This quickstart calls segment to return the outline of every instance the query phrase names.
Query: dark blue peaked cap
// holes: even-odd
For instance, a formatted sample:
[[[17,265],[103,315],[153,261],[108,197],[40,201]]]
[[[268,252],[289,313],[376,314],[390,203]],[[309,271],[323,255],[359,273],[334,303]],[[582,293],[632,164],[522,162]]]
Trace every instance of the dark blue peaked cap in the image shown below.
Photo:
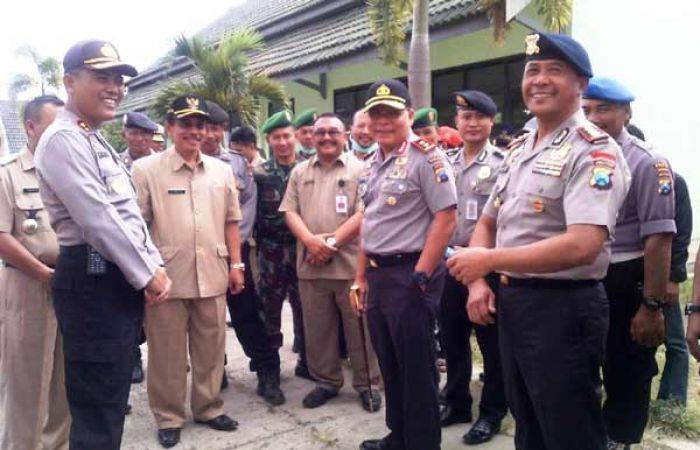
[[[592,77],[587,88],[583,95],[583,98],[606,101],[616,103],[621,103],[623,104],[630,103],[635,100],[635,95],[620,82],[612,78],[600,77]]]
[[[527,46],[526,51],[526,61],[549,59],[556,59],[561,60],[571,65],[578,74],[590,78],[593,76],[590,60],[588,54],[581,44],[569,36],[551,33],[538,33],[529,35],[525,38]]]
[[[138,128],[154,133],[159,130],[157,124],[152,121],[144,114],[137,112],[127,112],[124,116],[124,127],[129,128]]]

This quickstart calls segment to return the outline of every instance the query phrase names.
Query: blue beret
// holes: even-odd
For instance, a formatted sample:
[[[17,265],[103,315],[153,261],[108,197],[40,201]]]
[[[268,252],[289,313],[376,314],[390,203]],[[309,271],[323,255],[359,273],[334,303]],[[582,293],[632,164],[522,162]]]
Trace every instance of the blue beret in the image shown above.
[[[124,128],[138,128],[150,132],[154,133],[159,130],[157,124],[152,121],[144,114],[137,112],[127,112],[124,116]]]
[[[582,98],[606,101],[616,103],[629,103],[635,100],[635,97],[630,90],[626,88],[623,84],[616,80],[611,78],[599,77],[593,77],[589,82],[588,87],[584,93]]]
[[[529,35],[525,38],[527,46],[526,51],[526,61],[534,60],[553,59],[561,60],[571,65],[578,74],[585,77],[591,78],[593,74],[590,61],[588,54],[581,44],[569,36],[565,35],[550,33],[539,33]]]
[[[454,93],[455,104],[457,109],[472,109],[480,112],[490,117],[495,117],[497,113],[498,109],[496,104],[491,97],[481,91],[473,90],[465,90]]]

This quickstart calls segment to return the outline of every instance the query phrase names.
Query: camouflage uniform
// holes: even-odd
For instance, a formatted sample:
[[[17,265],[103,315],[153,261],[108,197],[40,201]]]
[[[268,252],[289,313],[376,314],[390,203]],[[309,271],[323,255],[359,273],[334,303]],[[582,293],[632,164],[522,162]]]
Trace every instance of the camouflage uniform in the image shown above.
[[[283,342],[281,330],[281,312],[284,299],[288,295],[293,314],[295,340],[300,345],[301,359],[305,361],[302,311],[299,296],[296,268],[296,239],[286,225],[283,213],[278,210],[285,193],[289,176],[296,162],[289,166],[280,166],[274,158],[254,167],[254,177],[258,191],[256,219],[254,229],[254,235],[258,248],[258,259],[260,275],[257,292],[262,299],[268,333],[275,348],[281,347]]]

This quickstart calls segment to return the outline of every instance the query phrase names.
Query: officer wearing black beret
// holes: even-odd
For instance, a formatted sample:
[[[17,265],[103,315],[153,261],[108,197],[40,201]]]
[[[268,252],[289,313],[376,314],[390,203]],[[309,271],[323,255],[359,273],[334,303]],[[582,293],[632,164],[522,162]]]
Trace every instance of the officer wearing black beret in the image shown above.
[[[123,117],[123,128],[122,135],[127,144],[127,148],[121,153],[121,158],[128,170],[131,170],[133,162],[142,157],[152,154],[152,142],[154,134],[159,130],[157,124],[150,120],[145,114],[137,112],[128,112]],[[142,374],[139,378],[143,378]]]

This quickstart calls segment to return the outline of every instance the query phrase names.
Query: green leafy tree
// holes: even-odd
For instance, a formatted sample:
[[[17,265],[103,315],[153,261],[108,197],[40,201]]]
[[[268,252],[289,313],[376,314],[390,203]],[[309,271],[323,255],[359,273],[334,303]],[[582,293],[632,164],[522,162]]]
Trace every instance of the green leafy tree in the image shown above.
[[[405,57],[404,44],[406,37],[406,28],[409,17],[413,17],[411,40],[408,56],[408,75],[409,89],[416,107],[430,106],[431,102],[429,27],[429,0],[367,0],[367,13],[376,46],[383,62],[390,66],[399,66]],[[560,31],[571,22],[572,0],[533,0],[546,27],[551,30]],[[508,25],[505,21],[505,0],[477,0],[482,11],[486,11],[491,22],[495,42],[503,42]]]
[[[176,41],[174,56],[183,56],[189,58],[197,70],[197,76],[184,80],[179,80],[166,84],[157,95],[153,107],[156,117],[164,118],[172,99],[178,96],[190,93],[196,94],[219,104],[233,117],[237,117],[242,123],[255,126],[259,122],[263,99],[278,104],[287,104],[287,98],[283,86],[263,73],[251,70],[249,66],[249,53],[262,50],[264,46],[262,36],[252,28],[242,27],[227,35],[216,45],[207,44],[197,38],[179,37]]]
[[[113,121],[106,123],[102,126],[100,131],[110,145],[118,152],[122,152],[127,146],[122,134],[123,124],[121,120],[113,120]]]
[[[46,95],[48,88],[52,88],[57,91],[62,86],[62,74],[61,65],[57,59],[52,57],[44,57],[37,52],[33,47],[26,45],[16,49],[17,55],[29,58],[33,61],[37,71],[38,77],[27,74],[19,74],[14,77],[10,87],[10,95],[14,96],[36,85],[40,86],[42,95]]]

